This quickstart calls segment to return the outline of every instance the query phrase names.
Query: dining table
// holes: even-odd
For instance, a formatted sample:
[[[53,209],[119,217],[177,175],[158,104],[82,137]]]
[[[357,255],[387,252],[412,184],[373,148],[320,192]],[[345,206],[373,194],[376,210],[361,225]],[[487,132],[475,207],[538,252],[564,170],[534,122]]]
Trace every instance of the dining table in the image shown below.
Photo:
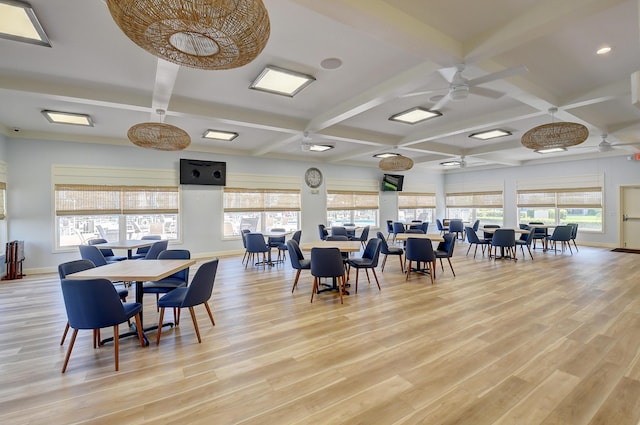
[[[127,258],[131,259],[133,254],[132,251],[139,248],[148,247],[154,244],[158,240],[124,240],[120,241],[115,241],[97,244],[95,246],[99,248],[120,249],[127,249]]]
[[[154,260],[127,260],[116,262],[74,273],[68,274],[66,278],[75,280],[103,278],[113,281],[135,282],[135,301],[143,305],[143,285],[145,281],[157,281],[195,264],[195,260],[191,259],[186,260],[170,259]],[[148,340],[145,334],[146,331],[157,329],[157,325],[146,327],[143,324],[143,310],[140,313],[140,325],[142,328],[145,341],[145,345],[148,345]],[[135,330],[127,332],[120,335],[120,337],[133,336],[138,336]],[[169,322],[161,326],[174,326]],[[101,341],[101,343],[106,342],[112,338]]]

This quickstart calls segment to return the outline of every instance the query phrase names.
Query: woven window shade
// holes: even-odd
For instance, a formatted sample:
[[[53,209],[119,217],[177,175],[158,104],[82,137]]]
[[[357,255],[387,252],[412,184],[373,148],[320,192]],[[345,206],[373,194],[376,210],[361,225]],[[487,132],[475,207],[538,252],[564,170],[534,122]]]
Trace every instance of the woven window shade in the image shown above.
[[[408,209],[431,208],[436,208],[436,199],[435,194],[431,193],[415,193],[403,192],[398,195],[398,209]]]
[[[582,188],[560,189],[552,190],[548,189],[539,191],[531,190],[523,190],[517,192],[517,206],[535,208],[535,207],[564,208],[602,208],[602,188],[598,187],[592,187],[588,188]]]
[[[224,187],[224,212],[250,212],[273,211],[301,211],[300,190],[285,190],[281,189],[277,190],[254,189],[230,188]]]
[[[55,210],[57,216],[72,215],[107,215],[130,214],[177,214],[179,210],[179,193],[177,187],[147,187],[125,186],[75,185],[61,185],[55,185]]]
[[[467,208],[482,208],[486,207],[499,208],[503,208],[503,193],[490,191],[491,192],[477,192],[455,193],[446,193],[446,208],[458,208],[462,207]]]
[[[358,210],[379,209],[379,194],[375,192],[336,191],[329,191],[327,194],[327,210]]]
[[[107,4],[113,19],[127,37],[139,46],[156,56],[179,65],[206,70],[229,69],[240,67],[254,60],[262,51],[266,45],[270,34],[270,24],[267,10],[261,0],[162,0],[107,0]]]

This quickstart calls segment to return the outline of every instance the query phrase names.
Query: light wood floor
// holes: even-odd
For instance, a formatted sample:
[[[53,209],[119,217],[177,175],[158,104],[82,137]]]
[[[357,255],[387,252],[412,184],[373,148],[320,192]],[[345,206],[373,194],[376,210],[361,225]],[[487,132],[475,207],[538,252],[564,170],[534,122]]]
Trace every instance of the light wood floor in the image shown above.
[[[297,292],[290,294],[293,272],[289,264],[268,269],[250,267],[245,272],[239,257],[222,258],[211,303],[217,325],[213,329],[203,308],[197,309],[203,342],[198,344],[187,311],[178,329],[165,331],[160,346],[141,348],[134,338],[121,340],[120,372],[114,372],[112,344],[92,350],[90,330],[80,332],[66,375],[60,372],[67,344],[58,346],[66,318],[56,275],[39,275],[0,284],[0,424],[247,424],[599,424],[637,424],[640,417],[640,256],[584,246],[575,255],[534,252],[535,260],[501,261],[465,257],[466,244],[458,244],[453,261],[457,277],[453,277],[446,264],[432,287],[427,276],[415,275],[406,283],[396,258],[390,258],[381,279],[381,292],[362,275],[358,295],[349,295],[341,306],[337,294],[322,293],[309,303],[312,280],[304,271]],[[152,295],[145,296],[146,324],[157,320]]]

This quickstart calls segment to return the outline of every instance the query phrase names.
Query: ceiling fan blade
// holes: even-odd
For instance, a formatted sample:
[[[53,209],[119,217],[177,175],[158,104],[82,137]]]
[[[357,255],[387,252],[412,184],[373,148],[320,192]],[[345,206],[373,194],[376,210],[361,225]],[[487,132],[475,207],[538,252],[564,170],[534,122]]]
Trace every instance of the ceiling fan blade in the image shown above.
[[[468,84],[471,86],[482,84],[500,79],[511,77],[511,76],[523,73],[528,72],[528,70],[524,65],[519,67],[510,68],[483,76],[468,81]]]
[[[409,93],[399,96],[399,98],[405,98],[409,97],[420,96],[438,92],[441,92],[447,90],[447,88],[443,88],[441,89],[431,90],[415,92]]]
[[[469,91],[470,93],[478,95],[489,98],[497,99],[505,95],[505,93],[499,91],[486,88],[470,86]]]
[[[430,108],[428,108],[432,111],[440,111],[440,109],[450,100],[450,96],[451,95],[447,94],[441,98],[437,103]]]

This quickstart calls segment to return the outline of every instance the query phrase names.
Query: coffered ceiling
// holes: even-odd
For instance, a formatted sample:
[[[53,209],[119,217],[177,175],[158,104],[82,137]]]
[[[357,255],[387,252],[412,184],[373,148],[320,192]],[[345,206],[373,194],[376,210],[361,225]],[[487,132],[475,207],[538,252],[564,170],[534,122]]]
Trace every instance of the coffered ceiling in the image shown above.
[[[632,77],[640,68],[639,0],[301,0],[264,0],[271,21],[271,34],[265,50],[252,63],[232,70],[209,71],[180,67],[160,60],[135,45],[117,28],[104,2],[99,0],[30,0],[51,42],[51,48],[0,39],[0,129],[16,144],[23,138],[128,145],[127,130],[136,123],[157,120],[157,106],[166,108],[165,122],[186,130],[192,138],[189,157],[204,152],[290,159],[377,167],[376,153],[397,152],[414,159],[416,169],[443,170],[441,162],[464,155],[468,170],[617,155],[640,152],[640,89],[633,87]],[[591,135],[585,142],[562,153],[542,155],[521,146],[520,139],[529,128],[554,121],[571,121],[586,125]],[[293,98],[248,89],[252,81],[268,64],[312,75],[316,80]],[[497,98],[470,93],[467,99],[437,103],[448,91],[449,82],[459,64],[464,64],[463,76],[469,80],[522,66],[528,70],[476,86],[504,94]],[[91,114],[93,128],[51,124],[40,113],[44,109]],[[391,115],[419,106],[429,109],[437,105],[443,116],[412,125],[388,120]],[[469,134],[498,127],[513,133],[509,136],[486,141],[469,138]],[[232,142],[206,140],[201,137],[207,128],[240,133]],[[314,143],[334,145],[334,149],[321,153],[305,151],[301,147],[305,131]],[[600,153],[598,146],[604,133],[614,149]],[[323,67],[323,59],[338,58],[342,65],[335,69]],[[595,51],[606,44],[613,48],[609,54],[597,55]],[[551,116],[549,108],[559,109]]]

